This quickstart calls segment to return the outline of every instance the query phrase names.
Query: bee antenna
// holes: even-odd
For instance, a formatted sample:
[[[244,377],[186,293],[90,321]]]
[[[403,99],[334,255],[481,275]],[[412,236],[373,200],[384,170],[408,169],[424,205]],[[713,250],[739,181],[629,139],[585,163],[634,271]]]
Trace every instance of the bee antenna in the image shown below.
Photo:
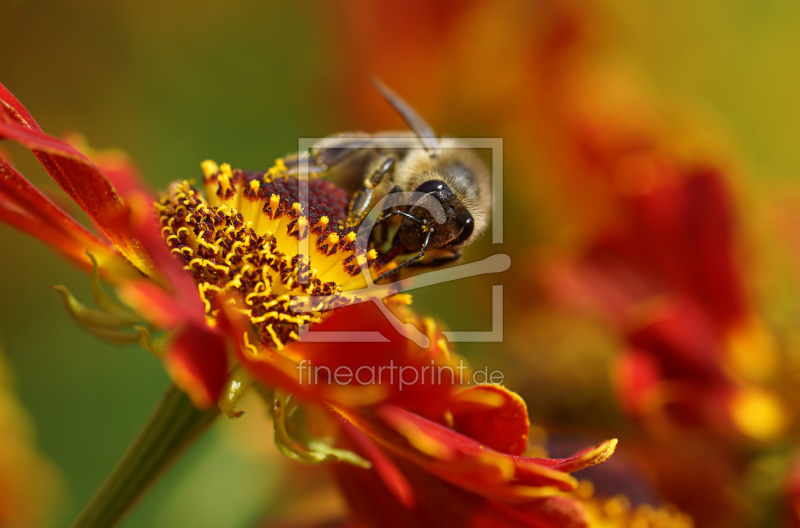
[[[430,125],[418,115],[416,111],[394,92],[378,79],[373,77],[372,82],[375,87],[380,93],[392,106],[399,114],[420,141],[425,149],[431,156],[435,156],[436,151],[438,147],[438,141],[436,135]]]

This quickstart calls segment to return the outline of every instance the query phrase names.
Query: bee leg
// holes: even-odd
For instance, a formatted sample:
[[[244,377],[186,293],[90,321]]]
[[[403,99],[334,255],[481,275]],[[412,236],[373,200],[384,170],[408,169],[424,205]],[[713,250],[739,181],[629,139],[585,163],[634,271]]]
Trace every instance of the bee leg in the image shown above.
[[[397,274],[401,270],[412,265],[424,257],[432,235],[434,231],[433,229],[428,231],[419,253],[408,259],[394,268],[378,276],[374,281],[375,284],[388,277]]]
[[[352,196],[348,206],[348,213],[346,222],[348,226],[356,226],[362,222],[367,213],[368,208],[376,188],[382,183],[387,176],[393,169],[397,158],[393,156],[388,156],[363,182],[362,187],[357,191]]]
[[[411,265],[411,267],[434,268],[443,266],[459,260],[461,258],[462,254],[460,250],[451,250],[450,254],[439,256],[437,256],[426,262],[416,262]]]
[[[402,216],[405,218],[420,224],[421,220],[408,213],[404,211],[399,210],[395,210],[388,214],[380,217],[376,220],[375,225],[381,224],[395,216]]]
[[[391,207],[387,207],[379,216],[376,221],[376,225],[380,223],[380,234],[379,243],[383,244],[384,241],[388,240],[389,223],[384,221],[384,217],[388,209],[391,209]],[[396,184],[386,195],[389,196],[395,193],[402,192],[402,188]]]

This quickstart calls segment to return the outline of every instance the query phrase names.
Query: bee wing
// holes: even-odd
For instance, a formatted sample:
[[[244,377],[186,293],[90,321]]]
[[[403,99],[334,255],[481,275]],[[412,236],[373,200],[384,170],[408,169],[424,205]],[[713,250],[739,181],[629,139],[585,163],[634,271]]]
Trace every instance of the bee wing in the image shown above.
[[[324,138],[319,141],[307,152],[288,155],[283,160],[290,174],[298,174],[307,166],[309,175],[318,175],[327,171],[332,168],[356,157],[372,146],[373,141],[371,137],[361,132],[340,134]]]
[[[430,125],[416,113],[416,111],[387,86],[377,79],[373,77],[372,82],[375,87],[400,115],[421,142],[426,151],[433,153],[438,149],[438,143],[436,135]]]
[[[303,152],[303,153],[291,154],[284,157],[281,160],[286,167],[288,174],[300,174],[305,168],[310,176],[317,176],[326,171],[326,167],[318,164],[314,158],[307,152]]]
[[[373,147],[373,138],[367,134],[362,132],[355,132],[351,133],[344,133],[331,136],[322,139],[313,146],[311,150],[312,155],[318,163],[327,167],[332,167],[364,153],[365,150]]]

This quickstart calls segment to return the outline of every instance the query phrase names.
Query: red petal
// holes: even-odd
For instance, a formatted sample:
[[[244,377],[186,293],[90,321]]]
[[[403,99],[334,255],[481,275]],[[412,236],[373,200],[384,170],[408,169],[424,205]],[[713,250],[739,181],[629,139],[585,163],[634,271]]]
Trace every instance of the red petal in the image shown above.
[[[663,373],[656,359],[648,352],[633,348],[623,353],[615,364],[614,379],[619,400],[626,412],[637,415],[647,409],[651,404],[654,389],[663,381]]]
[[[132,192],[127,197],[128,206],[110,220],[118,231],[125,234],[130,239],[136,240],[139,245],[138,255],[146,255],[147,261],[140,264],[146,274],[157,279],[161,279],[174,295],[176,299],[176,308],[189,318],[203,318],[205,310],[196,285],[189,272],[185,271],[178,259],[173,256],[160,234],[160,229],[152,212],[153,201],[146,193]]]
[[[238,361],[257,380],[266,385],[290,392],[299,399],[315,401],[325,401],[327,393],[313,385],[300,382],[304,372],[298,368],[298,364],[268,348],[261,347],[255,355],[246,346],[244,340],[246,335],[250,335],[251,323],[247,317],[236,311],[228,303],[220,303],[217,319],[220,329],[232,338],[235,353]]]
[[[127,200],[129,194],[135,192],[143,192],[146,187],[143,182],[136,167],[125,153],[117,149],[97,150],[90,148],[83,137],[77,134],[72,134],[65,140],[92,161],[121,196]]]
[[[400,528],[410,526],[459,526],[479,528],[584,528],[588,526],[586,513],[581,505],[572,497],[556,496],[511,503],[505,503],[464,489],[441,479],[418,466],[398,458],[397,465],[410,483],[417,499],[414,505],[408,506],[400,502],[375,472],[346,464],[335,464],[333,470],[353,513],[360,526],[379,526],[383,528]]]
[[[656,186],[649,192],[628,197],[626,205],[631,211],[630,227],[640,252],[647,253],[653,270],[672,280],[674,288],[692,297],[724,328],[741,321],[747,312],[747,300],[744,291],[742,270],[736,255],[735,218],[729,190],[721,174],[715,168],[683,169],[685,176]]]
[[[562,471],[567,472],[573,472],[593,466],[606,460],[614,453],[618,442],[615,438],[602,443],[597,446],[586,449],[571,457],[560,459],[546,459],[542,458],[528,459],[538,464]]]
[[[124,207],[123,201],[111,184],[93,163],[69,144],[43,133],[39,127],[27,111],[1,83],[0,86],[0,137],[14,140],[30,148],[51,176],[68,195],[84,210],[107,237],[124,255],[135,254],[135,248],[124,234],[113,228],[109,220]],[[141,258],[130,258],[133,263],[137,262]]]
[[[50,244],[70,258],[85,264],[90,264],[84,252],[88,249],[93,252],[107,251],[108,247],[65,213],[34,187],[0,156],[0,217],[15,227]]]
[[[349,438],[354,442],[358,449],[373,465],[372,469],[377,473],[385,487],[391,492],[395,499],[401,503],[404,508],[412,508],[415,503],[415,495],[412,487],[394,462],[382,451],[362,432],[351,424],[345,422],[343,426]]]
[[[633,348],[650,353],[660,366],[666,378],[678,377],[696,380],[703,383],[720,380],[725,377],[720,364],[722,349],[721,339],[707,313],[701,306],[689,299],[674,298],[660,303],[651,305],[646,311],[642,311],[638,326],[630,331],[627,340]]]
[[[322,332],[377,331],[387,339],[383,342],[323,342],[303,341],[292,344],[280,354],[262,345],[257,355],[247,351],[240,344],[237,350],[240,361],[256,379],[266,384],[279,387],[292,393],[298,397],[349,408],[373,405],[382,401],[391,401],[407,407],[442,414],[450,391],[453,377],[444,374],[440,382],[430,379],[433,364],[443,361],[445,356],[439,348],[440,344],[433,340],[433,349],[422,349],[399,333],[372,302],[334,310],[326,319],[312,327],[312,331]],[[242,324],[238,336],[244,334],[247,326]]]
[[[504,453],[520,455],[527,449],[528,434],[530,426],[527,410],[524,400],[518,395],[502,387],[493,385],[472,386],[456,393],[451,398],[450,412],[453,418],[453,429],[486,445],[492,449]]]
[[[86,254],[87,250],[93,254],[100,264],[105,277],[110,280],[115,281],[139,275],[115,250],[89,232],[34,187],[4,159],[0,156],[0,220],[7,223],[20,230],[41,240],[54,248],[76,264],[86,270],[91,270],[91,263]]]
[[[532,500],[554,495],[560,490],[567,491],[575,489],[576,481],[564,472],[546,466],[537,459],[507,455],[488,448],[479,442],[441,425],[392,405],[385,404],[378,407],[376,415],[370,415],[337,409],[345,418],[385,447],[423,467],[427,471],[455,485],[483,496],[501,500]]]
[[[8,116],[12,121],[20,123],[25,126],[40,130],[40,129],[30,114],[5,86],[0,83],[0,111]]]
[[[187,321],[191,321],[198,325],[202,322],[203,312],[189,309],[170,292],[160,285],[146,279],[128,281],[116,288],[120,297],[124,302],[132,307],[150,323],[159,328],[166,329],[172,329]]]
[[[337,309],[321,322],[313,326],[310,330],[321,332],[336,332],[343,336],[348,332],[379,332],[384,338],[384,342],[323,342],[303,341],[290,345],[291,354],[304,358],[317,376],[313,381],[320,390],[338,389],[344,399],[348,393],[383,391],[381,400],[394,402],[406,407],[435,414],[437,410],[443,410],[456,376],[444,371],[450,367],[446,362],[446,356],[439,348],[438,338],[431,340],[431,349],[423,349],[397,331],[380,309],[372,301]],[[358,405],[358,397],[349,398],[348,406]],[[336,379],[337,371],[347,375]],[[376,403],[374,399],[363,403],[372,404]],[[443,369],[441,377],[436,369]]]
[[[166,367],[176,385],[189,394],[196,407],[205,408],[215,405],[225,385],[229,370],[226,351],[226,341],[223,335],[204,325],[202,326],[189,326],[180,331],[170,344],[165,361]]]

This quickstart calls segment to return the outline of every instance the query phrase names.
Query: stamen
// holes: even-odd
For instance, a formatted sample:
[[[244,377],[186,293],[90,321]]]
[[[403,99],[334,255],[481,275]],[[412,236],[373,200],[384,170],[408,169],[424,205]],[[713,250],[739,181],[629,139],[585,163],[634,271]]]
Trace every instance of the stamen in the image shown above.
[[[280,161],[266,173],[249,173],[210,161],[203,162],[205,198],[186,181],[171,185],[169,193],[156,204],[162,229],[162,236],[196,281],[209,318],[214,318],[217,301],[234,302],[236,310],[246,315],[254,325],[259,341],[277,351],[299,338],[300,326],[321,321],[322,313],[351,302],[342,292],[366,287],[361,271],[379,257],[375,250],[359,254],[354,230],[344,228],[348,194],[326,180],[314,179],[309,182],[309,204],[298,202],[298,180],[285,175],[286,168]],[[293,310],[293,298],[319,296],[309,312]],[[310,255],[299,255],[300,242],[307,240]]]
[[[201,163],[201,168],[203,172],[205,177],[210,177],[220,171],[219,167],[214,161],[210,160],[206,160]]]

